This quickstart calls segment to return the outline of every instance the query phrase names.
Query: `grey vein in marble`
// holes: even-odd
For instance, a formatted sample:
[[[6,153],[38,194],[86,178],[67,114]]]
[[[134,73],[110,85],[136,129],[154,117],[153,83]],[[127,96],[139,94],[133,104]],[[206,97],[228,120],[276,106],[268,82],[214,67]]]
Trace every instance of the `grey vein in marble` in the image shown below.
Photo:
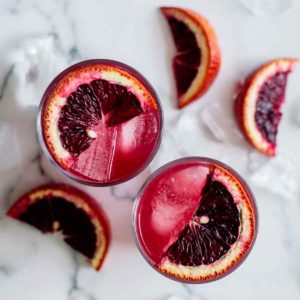
[[[115,199],[120,200],[125,200],[133,202],[135,199],[135,197],[129,194],[130,193],[120,196],[119,194],[118,196],[117,190],[117,186],[111,186],[110,188],[111,194]]]
[[[77,257],[77,253],[74,252],[72,256],[73,258],[74,265],[74,269],[73,273],[71,277],[71,285],[68,291],[67,296],[68,299],[71,300],[97,300],[97,298],[84,289],[78,286],[78,276],[80,269],[80,264]],[[80,295],[79,298],[77,297],[78,293]]]
[[[4,98],[6,90],[7,87],[10,79],[14,71],[14,69],[15,65],[11,65],[6,73],[6,75],[5,75],[1,85],[0,86],[0,101]]]
[[[39,171],[41,175],[47,177],[47,179],[51,180],[51,177],[48,175],[41,162],[42,158],[42,151],[41,151],[30,161],[33,163],[37,163],[38,165]]]
[[[0,275],[2,274],[4,276],[11,276],[15,271],[11,266],[5,265],[0,265]]]
[[[8,10],[11,14],[16,15],[19,13],[19,8],[21,1],[22,0],[12,0],[11,2],[10,0],[10,5],[11,5],[8,9]]]
[[[19,187],[22,183],[24,179],[28,176],[27,171],[30,168],[32,168],[33,164],[37,164],[37,170],[39,170],[40,176],[45,179],[45,181],[49,182],[53,182],[50,176],[48,176],[41,163],[42,156],[41,151],[37,151],[39,152],[31,158],[26,165],[21,168],[25,171],[20,173],[7,189],[7,190],[4,194],[3,198],[4,208],[6,210],[10,207],[12,203],[15,199],[13,199],[13,195],[17,192]]]
[[[182,285],[186,291],[188,295],[188,296],[192,297],[193,300],[209,300],[206,297],[202,296],[199,292],[195,293],[195,291],[191,289],[190,285],[183,283],[182,284]]]

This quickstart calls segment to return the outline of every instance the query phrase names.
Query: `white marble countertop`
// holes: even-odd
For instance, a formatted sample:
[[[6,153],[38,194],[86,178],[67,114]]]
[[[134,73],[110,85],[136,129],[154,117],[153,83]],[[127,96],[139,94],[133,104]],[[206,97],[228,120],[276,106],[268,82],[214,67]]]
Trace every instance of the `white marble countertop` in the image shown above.
[[[0,300],[111,300],[118,299],[161,300],[192,299],[207,300],[300,299],[300,195],[299,191],[300,173],[300,91],[299,87],[300,65],[290,77],[278,140],[279,156],[275,159],[266,159],[256,153],[236,131],[232,118],[232,98],[236,85],[249,72],[265,61],[282,56],[300,56],[300,39],[297,34],[300,24],[300,2],[296,0],[266,0],[262,1],[242,0],[179,1],[135,0],[120,1],[114,0],[56,0],[0,0],[1,35],[0,41]],[[160,96],[165,115],[165,129],[162,146],[156,158],[144,172],[131,181],[113,188],[95,188],[80,186],[96,197],[110,217],[113,233],[112,245],[102,269],[98,274],[57,237],[43,235],[31,227],[6,218],[5,211],[22,193],[39,184],[50,181],[69,181],[53,168],[42,154],[36,138],[35,119],[40,96],[50,79],[66,65],[76,61],[89,58],[108,58],[122,61],[136,68],[149,79]],[[258,239],[249,257],[240,268],[224,279],[204,285],[185,285],[167,279],[157,273],[145,262],[135,246],[131,231],[131,214],[133,199],[140,186],[151,172],[163,163],[187,155],[200,155],[219,159],[226,162],[242,174],[250,185],[256,196],[260,219]],[[217,33],[223,54],[223,65],[217,81],[201,100],[181,111],[175,108],[174,84],[171,69],[172,41],[166,25],[157,8],[162,5],[188,6],[209,18]],[[212,134],[206,124],[208,119],[210,126],[219,129]],[[211,110],[216,117],[209,119]],[[252,9],[254,1],[258,6]]]

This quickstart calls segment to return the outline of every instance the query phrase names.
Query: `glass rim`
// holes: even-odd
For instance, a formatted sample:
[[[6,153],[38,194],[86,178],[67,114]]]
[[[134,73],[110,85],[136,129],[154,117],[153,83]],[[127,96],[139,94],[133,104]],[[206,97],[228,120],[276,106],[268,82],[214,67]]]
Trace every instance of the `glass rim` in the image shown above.
[[[152,173],[146,180],[141,187],[134,201],[133,210],[132,208],[131,225],[132,231],[134,238],[135,243],[139,251],[142,256],[151,267],[157,272],[167,278],[181,283],[190,284],[203,284],[213,282],[221,279],[225,277],[233,272],[245,261],[253,248],[257,238],[258,231],[259,225],[258,221],[259,217],[258,208],[256,203],[256,199],[248,184],[246,182],[236,171],[226,164],[218,160],[211,158],[199,156],[189,156],[173,160],[161,166]],[[190,281],[186,279],[180,279],[162,272],[151,262],[149,258],[145,253],[139,239],[137,230],[136,221],[138,207],[142,196],[145,190],[152,181],[154,179],[161,173],[170,167],[174,166],[178,164],[189,162],[193,162],[194,161],[210,163],[213,163],[222,167],[234,175],[242,185],[250,200],[254,211],[255,220],[254,237],[252,242],[247,251],[240,261],[236,264],[228,271],[215,278],[203,281]]]
[[[90,59],[88,60],[83,60],[68,67],[62,71],[50,82],[43,95],[40,102],[37,115],[36,124],[38,140],[43,152],[47,158],[58,171],[69,178],[79,183],[91,186],[100,187],[104,187],[111,186],[123,183],[135,177],[145,170],[154,158],[161,144],[163,132],[164,132],[164,119],[162,106],[159,97],[154,88],[148,80],[138,71],[134,68],[121,62],[109,59]],[[84,179],[66,170],[57,162],[46,144],[44,136],[42,120],[44,110],[44,106],[47,101],[49,96],[53,91],[59,81],[67,74],[72,71],[78,69],[76,68],[87,66],[93,64],[101,64],[109,66],[113,66],[124,70],[132,75],[132,76],[137,78],[146,88],[152,96],[157,105],[158,117],[160,123],[159,126],[159,131],[154,145],[150,154],[140,167],[131,174],[130,175],[120,179],[112,180],[106,182],[102,182],[95,180]]]

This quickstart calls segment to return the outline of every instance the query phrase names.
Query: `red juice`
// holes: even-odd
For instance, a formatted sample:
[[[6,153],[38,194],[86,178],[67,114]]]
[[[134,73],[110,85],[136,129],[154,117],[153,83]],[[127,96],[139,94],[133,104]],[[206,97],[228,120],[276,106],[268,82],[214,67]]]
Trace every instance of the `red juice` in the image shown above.
[[[136,241],[141,252],[150,265],[163,274],[173,279],[188,282],[206,282],[220,278],[234,269],[242,262],[249,252],[254,242],[257,228],[257,216],[254,198],[247,185],[233,170],[221,163],[211,159],[194,157],[175,161],[164,166],[153,174],[142,188],[136,201],[133,216],[133,223]]]
[[[125,181],[135,176],[148,165],[156,153],[160,143],[162,127],[162,112],[158,98],[152,87],[140,73],[128,66],[118,62],[106,60],[92,60],[79,63],[70,67],[57,76],[49,86],[44,95],[41,103],[38,119],[38,134],[43,149],[47,156],[59,170],[73,179],[83,183],[94,185],[110,185]]]

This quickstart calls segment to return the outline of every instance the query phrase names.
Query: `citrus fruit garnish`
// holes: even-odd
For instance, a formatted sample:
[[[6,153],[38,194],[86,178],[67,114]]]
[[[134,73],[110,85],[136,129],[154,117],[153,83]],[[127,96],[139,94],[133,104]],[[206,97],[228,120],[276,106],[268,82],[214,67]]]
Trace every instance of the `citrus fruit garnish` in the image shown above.
[[[47,155],[61,170],[72,178],[84,183],[100,185],[118,183],[129,179],[136,175],[149,163],[155,154],[159,145],[161,132],[161,111],[157,96],[148,82],[137,72],[128,66],[117,62],[105,60],[92,60],[79,63],[69,68],[57,76],[49,86],[43,97],[39,117],[38,131],[41,143]]]
[[[74,249],[81,253],[88,258],[95,269],[99,270],[103,262],[107,252],[110,241],[110,228],[106,215],[92,197],[77,188],[64,184],[50,184],[38,187],[23,196],[11,207],[7,213],[8,216],[29,224],[35,227],[44,233],[55,233],[59,232],[63,235],[64,241]]]
[[[271,156],[276,155],[276,139],[282,114],[281,109],[283,103],[285,99],[285,93],[288,75],[293,69],[298,60],[294,58],[283,58],[274,60],[267,63],[262,66],[249,75],[236,97],[235,106],[235,111],[236,117],[244,135],[247,139],[256,149],[265,154]]]
[[[219,279],[234,270],[248,255],[254,243],[257,229],[257,215],[253,196],[246,184],[233,170],[219,162],[210,159],[193,157],[179,160],[171,163],[163,167],[152,176],[142,189],[135,205],[134,216],[135,232],[138,245],[144,256],[152,266],[162,274],[174,279],[186,282],[196,282],[200,283]]]
[[[198,14],[188,9],[173,7],[162,7],[161,9],[168,22],[171,29],[177,52],[173,60],[173,69],[176,82],[179,109],[183,107],[195,100],[206,92],[215,79],[219,71],[221,63],[221,53],[214,30],[206,19]]]

